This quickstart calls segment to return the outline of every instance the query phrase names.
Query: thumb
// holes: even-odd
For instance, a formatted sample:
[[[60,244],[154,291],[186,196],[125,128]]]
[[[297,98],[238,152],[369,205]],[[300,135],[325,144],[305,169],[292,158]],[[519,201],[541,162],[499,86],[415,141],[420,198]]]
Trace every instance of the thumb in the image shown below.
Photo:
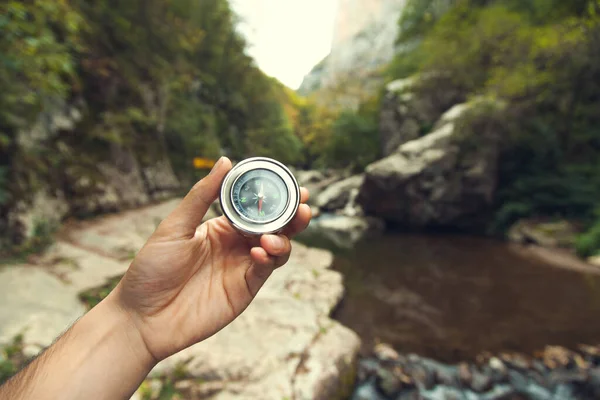
[[[169,215],[165,221],[172,234],[193,237],[197,228],[201,223],[206,213],[211,205],[218,197],[222,182],[225,176],[232,169],[232,162],[226,157],[221,157],[214,166],[210,173],[196,184],[185,197],[177,208]]]

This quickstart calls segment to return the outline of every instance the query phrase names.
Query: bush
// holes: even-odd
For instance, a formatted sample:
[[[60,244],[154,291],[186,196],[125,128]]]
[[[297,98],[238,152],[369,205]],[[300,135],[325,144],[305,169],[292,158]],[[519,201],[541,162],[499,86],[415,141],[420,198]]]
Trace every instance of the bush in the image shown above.
[[[586,232],[578,237],[575,244],[575,247],[578,254],[583,257],[589,257],[597,255],[600,255],[600,219],[598,219]]]
[[[343,111],[333,123],[331,136],[329,140],[325,154],[328,159],[327,163],[335,167],[349,167],[355,170],[361,170],[378,158],[380,143],[378,131],[378,126],[376,120],[352,111]]]

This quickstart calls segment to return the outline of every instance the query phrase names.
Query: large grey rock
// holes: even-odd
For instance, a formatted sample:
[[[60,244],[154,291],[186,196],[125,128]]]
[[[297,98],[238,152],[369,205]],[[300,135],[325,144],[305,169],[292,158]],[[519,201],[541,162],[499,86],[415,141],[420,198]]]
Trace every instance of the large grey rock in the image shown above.
[[[21,240],[28,240],[37,234],[36,230],[43,227],[51,230],[58,227],[69,210],[69,206],[62,191],[57,191],[53,194],[48,193],[47,189],[42,189],[35,193],[30,202],[22,201],[15,206],[11,212],[11,217],[20,227],[20,231],[23,236]]]
[[[384,156],[392,154],[401,144],[419,137],[422,127],[426,122],[421,120],[420,110],[414,110],[410,103],[414,97],[411,91],[412,87],[416,81],[414,77],[391,82],[386,87],[386,94],[383,99],[380,115],[380,131],[382,146],[382,152]]]
[[[316,197],[315,205],[324,211],[328,211],[329,212],[342,209],[349,203],[352,191],[360,188],[364,180],[364,175],[357,175],[335,183],[329,186]]]
[[[166,195],[168,195],[180,187],[180,183],[175,175],[168,159],[165,158],[161,160],[158,160],[153,164],[142,169],[142,174],[145,184],[146,192],[154,199],[160,199]]]
[[[309,171],[296,171],[295,175],[299,185],[308,189],[310,193],[309,205],[315,205],[318,198],[321,193],[333,184],[347,177],[346,171],[327,170],[327,171],[307,170]]]
[[[34,122],[25,129],[20,130],[17,135],[17,141],[19,146],[25,149],[34,149],[47,140],[53,138],[61,131],[73,131],[76,125],[83,117],[82,112],[85,108],[85,104],[80,100],[76,101],[72,104],[68,104],[63,100],[59,98],[53,98],[48,104],[39,114]]]
[[[441,115],[453,105],[463,100],[460,92],[450,87],[444,87],[443,80],[436,76],[414,76],[409,78],[393,81],[386,86],[386,93],[383,98],[380,116],[380,129],[382,152],[385,157],[397,151],[398,147],[409,141],[414,140],[429,132]],[[435,86],[439,83],[444,89],[432,90],[431,86]]]
[[[405,227],[416,228],[439,227],[467,229],[481,229],[486,220],[495,195],[498,151],[496,132],[491,127],[480,130],[473,128],[476,132],[461,131],[457,130],[457,123],[468,111],[480,106],[487,106],[491,104],[478,100],[470,103],[457,105],[448,111],[442,116],[432,132],[418,139],[405,143],[393,154],[368,166],[365,181],[360,191],[357,201],[368,215],[376,216]]]

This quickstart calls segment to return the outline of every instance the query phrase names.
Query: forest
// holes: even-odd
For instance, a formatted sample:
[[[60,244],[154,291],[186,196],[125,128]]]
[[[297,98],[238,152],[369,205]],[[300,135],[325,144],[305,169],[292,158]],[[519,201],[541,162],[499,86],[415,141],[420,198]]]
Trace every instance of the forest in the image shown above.
[[[150,164],[162,154],[167,154],[178,177],[186,183],[194,179],[193,157],[214,158],[224,154],[238,160],[251,155],[273,156],[299,168],[346,168],[358,172],[380,157],[378,118],[383,89],[367,96],[357,110],[321,106],[314,96],[302,97],[260,71],[246,51],[247,43],[235,29],[236,17],[226,0],[135,0],[124,2],[113,0],[32,0],[1,2],[0,7],[0,169],[0,219],[5,220],[10,210],[41,186],[69,187],[71,175],[97,177],[96,165],[115,147],[133,152],[141,164]],[[600,2],[596,0],[409,0],[399,22],[398,52],[391,64],[379,71],[386,82],[415,75],[437,76],[438,85],[421,87],[421,91],[454,90],[464,99],[482,96],[493,98],[506,105],[478,118],[500,125],[504,138],[495,215],[489,232],[504,232],[515,220],[525,217],[574,218],[588,231],[577,243],[581,255],[592,255],[600,246],[600,78]],[[74,130],[48,135],[34,128],[35,123],[63,104],[78,104],[82,114]],[[433,127],[422,126],[422,135]]]

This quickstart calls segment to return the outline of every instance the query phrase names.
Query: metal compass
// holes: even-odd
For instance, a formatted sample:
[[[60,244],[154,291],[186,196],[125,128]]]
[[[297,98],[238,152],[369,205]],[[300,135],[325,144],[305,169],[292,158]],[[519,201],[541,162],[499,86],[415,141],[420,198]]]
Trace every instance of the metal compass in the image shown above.
[[[298,183],[290,170],[281,163],[272,159],[259,157],[245,160],[239,163],[228,173],[223,182],[220,195],[221,206],[225,215],[236,229],[247,235],[259,235],[279,232],[290,222],[297,212],[300,202],[300,191]]]

